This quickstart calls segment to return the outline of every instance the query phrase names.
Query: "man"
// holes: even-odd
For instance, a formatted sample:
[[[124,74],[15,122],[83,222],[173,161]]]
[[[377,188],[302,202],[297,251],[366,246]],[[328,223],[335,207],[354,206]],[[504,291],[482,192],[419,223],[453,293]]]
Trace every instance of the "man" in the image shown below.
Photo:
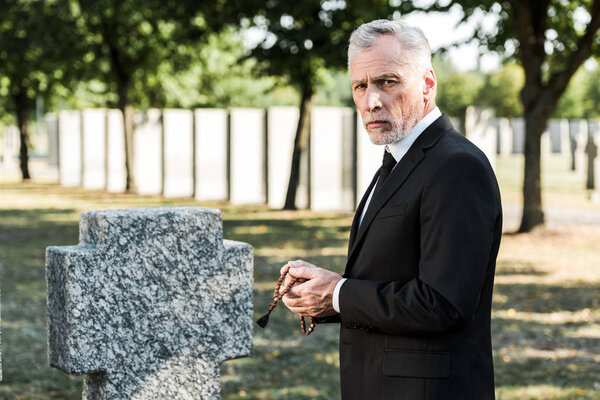
[[[493,171],[483,153],[454,129],[449,120],[435,105],[436,79],[431,63],[430,47],[421,30],[397,21],[377,20],[358,27],[350,38],[348,54],[353,97],[372,143],[386,146],[383,164],[359,204],[351,230],[345,277],[299,260],[294,262],[289,275],[302,279],[283,299],[290,310],[303,315],[317,317],[317,322],[340,322],[340,359],[342,399],[406,399],[483,400],[495,398],[490,327],[492,292],[496,258],[501,236],[502,217],[499,191]]]

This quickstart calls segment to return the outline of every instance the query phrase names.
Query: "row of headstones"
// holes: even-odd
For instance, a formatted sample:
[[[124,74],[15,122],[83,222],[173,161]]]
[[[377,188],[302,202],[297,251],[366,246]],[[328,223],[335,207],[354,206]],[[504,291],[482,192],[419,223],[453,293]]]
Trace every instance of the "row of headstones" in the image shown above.
[[[283,206],[288,182],[293,144],[298,118],[298,110],[294,107],[273,107],[268,110],[235,108],[230,110],[212,109],[183,110],[155,109],[136,113],[134,120],[134,157],[133,168],[138,194],[161,194],[167,197],[194,197],[199,201],[228,200],[235,204],[267,204],[275,209]],[[82,186],[88,189],[105,189],[111,192],[125,191],[124,145],[122,115],[118,110],[87,109],[82,111],[62,111],[57,115],[47,115],[46,122],[51,142],[56,142],[57,155],[48,157],[59,165],[60,184],[64,186]],[[301,208],[311,207],[316,210],[352,209],[354,205],[353,168],[351,160],[355,115],[352,109],[323,107],[313,110],[310,150],[301,161],[302,170],[297,205]],[[371,175],[378,167],[378,157],[370,166]],[[368,164],[367,153],[360,151],[362,162]]]
[[[282,208],[288,184],[292,150],[298,119],[298,109],[294,107],[274,107],[267,110],[245,109],[152,110],[136,113],[134,120],[134,172],[138,194],[162,194],[168,197],[194,197],[198,200],[228,200],[235,204],[267,204],[273,208]],[[302,160],[297,206],[317,210],[352,210],[368,185],[381,162],[382,148],[371,144],[356,113],[351,108],[317,107],[312,111],[310,148]],[[81,111],[65,111],[46,117],[50,148],[49,160],[60,165],[60,184],[67,186],[82,186],[89,189],[105,189],[111,192],[122,192],[125,188],[124,149],[122,115],[118,110],[88,109]],[[524,151],[525,128],[523,119],[494,119],[491,110],[468,108],[463,121],[454,120],[455,125],[483,150],[494,166],[496,154],[518,154]],[[574,167],[584,170],[588,137],[600,140],[598,120],[550,120],[547,132],[542,135],[542,153],[570,156]]]
[[[558,154],[569,155],[576,154],[581,155],[586,154],[586,148],[589,142],[597,145],[600,141],[600,120],[596,119],[583,120],[577,119],[568,120],[566,119],[550,119],[547,128],[542,137],[541,149],[543,154]],[[498,133],[497,138],[497,154],[520,154],[524,153],[525,140],[525,120],[521,118],[506,119],[506,118],[493,119],[494,125]]]

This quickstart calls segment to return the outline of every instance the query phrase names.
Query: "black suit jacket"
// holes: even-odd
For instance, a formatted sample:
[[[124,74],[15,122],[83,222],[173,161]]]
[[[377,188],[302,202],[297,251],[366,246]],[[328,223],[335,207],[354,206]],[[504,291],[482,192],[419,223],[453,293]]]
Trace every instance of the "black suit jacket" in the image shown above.
[[[351,232],[345,282],[340,291],[340,357],[342,399],[463,400],[485,400],[494,398],[494,381],[490,327],[492,292],[496,258],[501,238],[502,216],[500,196],[495,175],[485,155],[467,139],[454,130],[447,116],[442,115],[421,134],[372,199],[359,229],[358,222],[367,197],[376,181],[375,177],[357,209]]]

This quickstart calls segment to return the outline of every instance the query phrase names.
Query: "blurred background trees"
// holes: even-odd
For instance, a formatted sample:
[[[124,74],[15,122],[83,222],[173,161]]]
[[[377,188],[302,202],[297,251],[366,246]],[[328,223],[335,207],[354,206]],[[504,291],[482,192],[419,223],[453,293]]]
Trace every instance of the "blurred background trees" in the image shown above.
[[[20,133],[20,164],[23,180],[30,179],[28,165],[29,121],[36,108],[36,102],[43,101],[47,103],[54,99],[57,86],[70,87],[78,81],[87,79],[84,66],[86,54],[82,35],[76,24],[76,20],[69,8],[59,2],[51,2],[16,0],[1,0],[0,5],[0,68],[0,105],[6,114],[10,114]]]
[[[561,1],[557,0],[483,1],[310,0],[293,4],[277,0],[216,0],[211,2],[135,0],[0,0],[0,108],[4,111],[0,120],[18,125],[21,139],[20,161],[23,179],[28,180],[28,131],[36,108],[43,104],[47,110],[69,107],[117,107],[123,111],[127,149],[128,188],[134,190],[135,180],[132,171],[132,108],[167,107],[209,107],[299,105],[300,111],[285,208],[295,208],[295,193],[299,177],[299,160],[308,140],[308,120],[312,104],[353,106],[346,70],[346,45],[350,32],[359,24],[377,18],[399,18],[413,12],[446,12],[459,7],[465,21],[475,21],[473,35],[467,40],[478,44],[481,52],[495,52],[501,55],[505,65],[491,72],[457,70],[441,48],[433,61],[439,81],[438,102],[442,110],[456,116],[468,105],[491,107],[499,117],[525,116],[527,130],[526,164],[523,195],[525,207],[521,229],[528,230],[543,222],[539,169],[539,139],[549,117],[575,118],[600,116],[600,70],[597,62],[583,62],[599,55],[600,0]],[[495,19],[492,29],[482,22],[485,15]]]
[[[544,223],[541,190],[541,137],[551,116],[555,115],[560,100],[575,74],[589,57],[600,55],[600,0],[563,1],[559,0],[509,0],[505,1],[437,0],[423,8],[422,2],[409,0],[400,3],[406,11],[446,12],[455,7],[459,7],[463,14],[463,21],[477,21],[471,40],[479,44],[482,49],[498,53],[505,59],[518,61],[524,72],[523,84],[519,93],[525,121],[525,162],[523,188],[523,213],[519,232],[527,232]],[[484,16],[492,16],[496,22],[493,27],[486,27],[482,21]]]

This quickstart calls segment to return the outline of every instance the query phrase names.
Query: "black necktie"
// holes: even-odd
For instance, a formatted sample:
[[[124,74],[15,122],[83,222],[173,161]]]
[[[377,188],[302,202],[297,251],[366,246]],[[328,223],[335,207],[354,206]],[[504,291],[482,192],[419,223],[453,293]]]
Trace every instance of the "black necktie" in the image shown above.
[[[396,164],[396,161],[390,152],[386,149],[384,153],[382,164],[379,170],[379,175],[377,183],[374,191],[374,195],[376,194],[383,184],[389,175]]]

